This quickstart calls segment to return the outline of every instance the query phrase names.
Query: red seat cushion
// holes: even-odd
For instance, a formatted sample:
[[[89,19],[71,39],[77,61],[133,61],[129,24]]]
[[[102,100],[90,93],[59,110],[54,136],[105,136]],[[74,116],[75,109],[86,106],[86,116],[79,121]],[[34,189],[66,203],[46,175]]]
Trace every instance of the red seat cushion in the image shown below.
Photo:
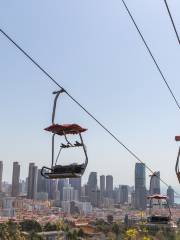
[[[80,126],[76,124],[65,124],[61,125],[57,124],[54,124],[50,126],[44,129],[44,130],[49,131],[56,134],[60,135],[69,134],[77,134],[85,131],[88,129],[83,128]]]

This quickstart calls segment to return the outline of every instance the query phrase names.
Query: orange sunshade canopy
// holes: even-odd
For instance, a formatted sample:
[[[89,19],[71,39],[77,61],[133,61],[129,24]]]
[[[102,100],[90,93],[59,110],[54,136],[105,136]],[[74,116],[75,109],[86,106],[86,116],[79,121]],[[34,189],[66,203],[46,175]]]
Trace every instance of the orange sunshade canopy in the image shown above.
[[[157,194],[149,196],[148,195],[147,199],[159,199],[157,200],[161,199],[165,199],[166,201],[167,198],[168,197],[163,195]]]
[[[175,140],[177,141],[180,141],[180,136],[175,136]]]
[[[83,128],[77,124],[63,124],[61,125],[57,124],[53,124],[43,130],[45,130],[51,132],[58,135],[62,135],[61,136],[65,134],[78,134],[86,131],[88,129]]]

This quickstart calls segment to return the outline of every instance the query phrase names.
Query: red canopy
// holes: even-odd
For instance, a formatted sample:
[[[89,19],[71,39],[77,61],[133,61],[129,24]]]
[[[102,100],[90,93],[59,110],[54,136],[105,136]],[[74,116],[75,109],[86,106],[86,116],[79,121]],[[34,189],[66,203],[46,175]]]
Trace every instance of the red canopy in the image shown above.
[[[162,195],[158,194],[153,194],[155,195],[151,195],[146,198],[148,199],[167,199],[167,196]]]
[[[180,136],[175,136],[175,140],[177,141],[180,141]]]
[[[83,128],[80,126],[76,124],[65,124],[61,125],[57,124],[54,124],[50,126],[44,129],[44,130],[54,133],[58,135],[71,134],[78,134],[87,130],[88,129]]]

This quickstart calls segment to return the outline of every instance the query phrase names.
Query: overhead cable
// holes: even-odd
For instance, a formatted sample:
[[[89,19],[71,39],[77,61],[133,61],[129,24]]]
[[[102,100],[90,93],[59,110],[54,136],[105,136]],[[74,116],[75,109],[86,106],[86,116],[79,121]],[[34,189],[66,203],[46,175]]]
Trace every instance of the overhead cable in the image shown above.
[[[71,100],[73,101],[84,111],[100,126],[117,142],[132,156],[139,162],[144,164],[144,165],[153,175],[154,171],[137,156],[134,152],[117,138],[107,127],[103,124],[91,113],[79,102],[58,83],[50,74],[33,59],[26,51],[21,48],[19,44],[16,42],[8,35],[1,29],[0,28],[0,32],[17,48],[32,62],[34,63],[36,67],[40,69],[52,82],[60,88],[64,90]],[[166,186],[169,187],[169,184],[161,178],[159,178],[162,183]],[[176,192],[175,193],[180,196],[180,194]]]
[[[180,38],[177,30],[175,24],[170,10],[168,4],[166,0],[164,0],[165,5],[168,12],[168,14],[170,18],[173,28],[177,38],[179,45],[180,43]]]
[[[121,0],[124,6],[134,25],[142,40],[145,46],[153,61],[157,69],[161,76],[163,81],[168,89],[175,103],[179,110],[180,110],[180,104],[175,96],[175,95],[172,90],[168,82],[159,65],[146,41],[135,20],[130,11],[127,5],[124,0]]]

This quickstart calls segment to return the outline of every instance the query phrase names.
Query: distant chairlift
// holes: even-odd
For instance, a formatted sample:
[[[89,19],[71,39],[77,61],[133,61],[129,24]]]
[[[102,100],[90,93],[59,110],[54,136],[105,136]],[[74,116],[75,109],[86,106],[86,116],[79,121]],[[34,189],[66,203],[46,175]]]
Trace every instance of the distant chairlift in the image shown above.
[[[81,133],[86,131],[87,129],[83,128],[80,126],[76,124],[62,124],[64,125],[56,124],[54,122],[56,110],[56,106],[59,95],[66,91],[63,89],[59,90],[61,91],[54,92],[52,93],[56,95],[55,96],[52,115],[52,125],[44,129],[52,133],[52,158],[51,167],[42,167],[41,171],[41,175],[46,178],[51,179],[73,178],[77,178],[82,176],[87,166],[88,162],[88,158],[86,148],[84,144],[83,139]],[[80,164],[75,163],[68,165],[61,165],[57,164],[61,151],[66,149],[66,150],[72,148],[82,148],[85,158],[85,159],[84,163]],[[66,143],[61,143],[59,151],[55,160],[55,155],[55,147],[54,149],[55,141],[55,135],[64,136]],[[74,143],[73,143],[68,139],[67,135],[77,135],[79,136],[79,140]]]
[[[154,194],[147,197],[148,200],[149,198],[149,215],[147,219],[147,222],[150,224],[169,224],[171,220],[171,211],[167,200],[167,196],[162,195],[158,194]]]
[[[180,146],[179,149],[176,162],[175,169],[176,174],[179,182],[180,184],[180,174],[179,165],[180,151]],[[175,136],[175,140],[178,141],[180,141],[180,136]]]

